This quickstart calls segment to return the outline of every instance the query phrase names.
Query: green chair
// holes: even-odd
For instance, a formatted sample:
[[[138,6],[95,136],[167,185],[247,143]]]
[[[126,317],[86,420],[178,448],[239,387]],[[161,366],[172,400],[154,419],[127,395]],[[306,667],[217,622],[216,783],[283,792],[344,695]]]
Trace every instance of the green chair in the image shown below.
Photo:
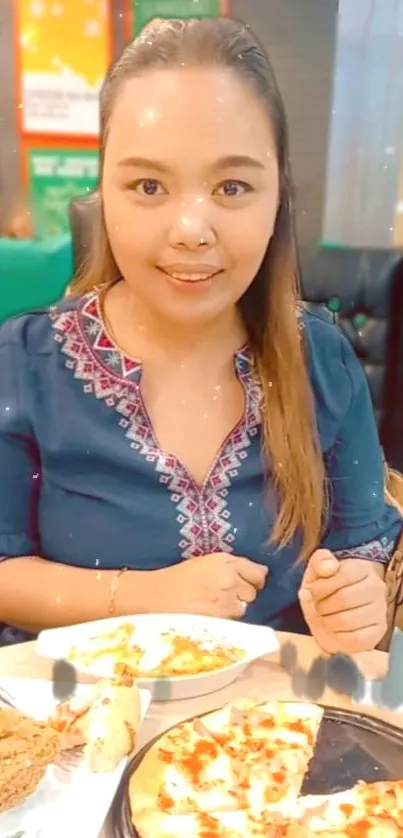
[[[41,241],[0,238],[0,323],[10,316],[47,306],[55,302],[62,296],[72,277],[73,267],[71,236],[67,234]]]

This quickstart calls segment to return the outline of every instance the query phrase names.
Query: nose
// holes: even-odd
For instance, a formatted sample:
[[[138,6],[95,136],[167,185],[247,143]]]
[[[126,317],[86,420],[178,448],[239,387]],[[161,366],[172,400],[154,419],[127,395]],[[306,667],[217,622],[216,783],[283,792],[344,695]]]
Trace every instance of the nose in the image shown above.
[[[194,205],[182,203],[178,208],[177,216],[171,225],[169,236],[169,243],[171,247],[176,248],[193,250],[215,246],[216,236],[213,228],[206,216],[206,209],[203,205],[203,202],[199,200]]]

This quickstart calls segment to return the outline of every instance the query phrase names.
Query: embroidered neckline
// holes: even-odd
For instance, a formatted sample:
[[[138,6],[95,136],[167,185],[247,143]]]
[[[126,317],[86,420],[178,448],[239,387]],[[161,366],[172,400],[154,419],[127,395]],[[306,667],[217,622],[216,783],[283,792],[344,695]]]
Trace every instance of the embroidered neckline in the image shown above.
[[[83,297],[78,306],[77,311],[82,324],[83,336],[87,340],[89,347],[101,364],[109,370],[113,369],[116,374],[123,378],[124,382],[132,380],[138,382],[141,378],[143,367],[143,361],[128,354],[115,342],[106,325],[103,317],[99,291],[95,291]],[[234,352],[234,361],[237,372],[241,374],[253,368],[253,358],[247,344],[245,344]]]
[[[83,298],[75,308],[67,309],[52,307],[50,313],[55,339],[66,359],[65,365],[83,385],[84,393],[94,396],[116,411],[119,426],[124,432],[132,448],[157,472],[159,483],[164,484],[176,509],[176,519],[179,525],[179,548],[183,558],[217,552],[231,552],[234,539],[227,500],[233,479],[237,477],[254,438],[258,436],[261,419],[262,392],[260,384],[254,373],[252,358],[247,346],[234,353],[235,368],[245,393],[245,414],[223,442],[201,487],[194,479],[183,463],[174,455],[160,449],[142,397],[140,385],[142,362],[121,352],[106,331],[101,316],[98,294],[92,293]]]

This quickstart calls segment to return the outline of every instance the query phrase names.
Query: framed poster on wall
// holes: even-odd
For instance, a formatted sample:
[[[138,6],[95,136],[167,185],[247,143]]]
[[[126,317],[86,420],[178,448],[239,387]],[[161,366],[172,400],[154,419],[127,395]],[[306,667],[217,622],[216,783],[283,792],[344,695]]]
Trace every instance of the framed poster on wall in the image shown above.
[[[97,148],[54,145],[45,146],[38,143],[25,142],[24,147],[24,170],[30,204],[34,219],[36,235],[42,238],[58,235],[69,232],[68,207],[71,200],[94,190],[98,182],[99,156]]]
[[[112,55],[112,32],[111,7],[108,0],[15,0],[15,46],[17,69],[17,88],[19,92],[21,133],[45,136],[86,137],[97,137],[99,128],[98,100],[99,90]]]
[[[229,0],[126,0],[128,8],[126,18],[128,22],[127,31],[128,39],[136,37],[146,24],[155,18],[196,18],[221,16],[229,13]]]

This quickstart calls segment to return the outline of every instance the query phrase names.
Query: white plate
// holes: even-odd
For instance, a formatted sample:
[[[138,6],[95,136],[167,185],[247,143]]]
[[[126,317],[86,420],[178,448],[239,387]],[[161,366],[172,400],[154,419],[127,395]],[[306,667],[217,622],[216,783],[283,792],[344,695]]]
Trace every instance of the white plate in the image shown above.
[[[90,772],[82,756],[65,754],[57,764],[49,766],[45,775],[35,792],[20,805],[0,814],[0,838],[70,838],[98,838],[128,760],[121,761],[115,771],[101,774]],[[16,704],[21,711],[39,720],[46,719],[58,703],[53,696],[51,681],[17,678],[1,678],[0,683],[16,700]],[[151,699],[150,692],[141,689],[141,720],[145,718]],[[78,685],[75,695],[85,695],[90,685]]]
[[[136,630],[136,643],[147,649],[157,649],[161,633],[171,631],[197,639],[211,639],[217,642],[237,647],[245,651],[245,657],[241,660],[217,671],[190,676],[178,676],[170,678],[138,678],[138,685],[150,691],[154,701],[174,700],[194,697],[214,692],[231,684],[252,661],[262,656],[276,652],[278,648],[278,642],[273,629],[240,622],[185,614],[149,614],[143,615],[115,618],[64,628],[48,630],[41,633],[37,640],[37,654],[56,660],[67,659],[72,646],[80,647],[90,638],[103,632],[107,633],[123,623],[132,623]],[[77,665],[78,670],[99,677],[111,677],[113,667],[110,662],[104,667],[99,661],[87,667]]]

